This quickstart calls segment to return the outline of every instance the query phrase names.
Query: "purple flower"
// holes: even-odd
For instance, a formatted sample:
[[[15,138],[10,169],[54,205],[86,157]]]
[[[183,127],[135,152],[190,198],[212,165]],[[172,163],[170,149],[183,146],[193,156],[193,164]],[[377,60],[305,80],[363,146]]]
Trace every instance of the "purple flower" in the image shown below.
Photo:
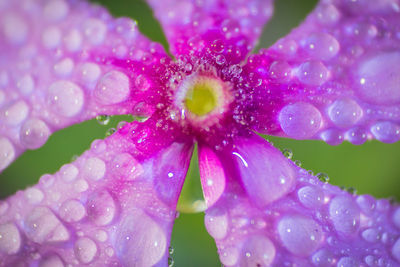
[[[169,239],[176,214],[176,205],[190,161],[194,144],[198,144],[201,181],[207,208],[205,218],[206,228],[217,244],[221,262],[227,266],[400,266],[400,207],[385,200],[377,200],[368,195],[357,196],[325,183],[288,159],[255,132],[299,139],[321,139],[333,146],[346,140],[357,145],[374,138],[389,144],[400,139],[400,8],[398,0],[323,0],[300,26],[269,49],[250,55],[264,24],[272,14],[272,0],[184,0],[148,0],[163,27],[175,58],[168,56],[161,46],[150,41],[140,34],[135,23],[127,18],[114,19],[102,8],[77,0],[0,0],[0,170],[5,169],[23,150],[40,148],[54,131],[100,115],[130,114],[147,118],[144,122],[122,124],[114,134],[103,140],[95,140],[88,151],[53,175],[43,175],[37,184],[0,202],[0,266],[167,266]]]

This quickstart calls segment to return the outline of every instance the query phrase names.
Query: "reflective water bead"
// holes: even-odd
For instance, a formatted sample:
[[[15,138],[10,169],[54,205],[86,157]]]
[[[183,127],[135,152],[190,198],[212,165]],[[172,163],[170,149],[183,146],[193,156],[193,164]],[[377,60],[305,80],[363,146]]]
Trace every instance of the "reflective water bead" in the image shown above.
[[[299,189],[297,193],[299,199],[302,204],[306,207],[311,208],[315,208],[321,206],[323,203],[324,195],[322,190],[317,187],[311,185],[309,186],[305,186]]]
[[[97,253],[97,246],[95,242],[91,239],[87,237],[82,237],[77,240],[74,246],[74,250],[76,258],[81,262],[85,264],[91,263],[94,259]]]
[[[86,213],[86,211],[84,207],[80,201],[74,199],[70,199],[70,200],[65,201],[61,206],[59,210],[59,214],[62,219],[67,222],[76,222],[82,220]]]
[[[80,77],[82,80],[83,81],[89,83],[93,83],[97,81],[101,74],[101,70],[99,66],[98,65],[94,63],[88,62],[89,63],[85,63],[80,66]]]
[[[361,195],[356,198],[356,201],[362,212],[366,214],[366,215],[370,215],[374,212],[376,204],[375,205],[375,200],[372,196],[366,195]]]
[[[323,235],[321,226],[314,221],[313,219],[305,217],[301,215],[289,215],[284,217],[279,221],[278,226],[278,230],[279,236],[282,241],[284,245],[288,250],[294,254],[302,256],[306,256],[311,254],[319,245],[322,239]]]
[[[321,139],[330,145],[338,145],[342,143],[344,138],[342,133],[340,130],[333,128],[325,130],[321,134]]]
[[[72,117],[78,114],[81,110],[83,106],[84,102],[84,94],[81,88],[76,84],[69,81],[64,80],[60,80],[55,82],[51,84],[48,90],[48,99],[50,106],[54,111],[60,115],[67,117]]]
[[[96,116],[96,118],[97,122],[101,125],[106,125],[110,122],[111,116],[105,115],[98,115],[100,116]]]
[[[83,24],[83,32],[91,44],[96,45],[100,45],[104,40],[106,36],[107,32],[107,27],[103,22],[102,20],[94,18],[88,18]]]
[[[285,61],[275,61],[270,65],[269,70],[270,76],[273,80],[277,81],[282,82],[288,81],[291,77],[291,68],[289,64]]]
[[[331,35],[326,33],[321,32],[312,34],[305,39],[303,44],[304,48],[311,57],[317,60],[328,60],[336,56],[339,51],[340,46],[337,40]]]
[[[47,242],[67,241],[70,237],[68,230],[65,227],[53,213],[51,210],[46,207],[39,207],[41,206],[34,208],[26,218],[24,222],[24,229],[25,233],[30,240],[37,243],[42,244]]]
[[[66,182],[70,182],[76,179],[79,172],[78,168],[72,164],[64,164],[60,169],[59,174],[62,179]]]
[[[358,91],[360,95],[364,100],[374,104],[385,104],[385,105],[398,103],[400,100],[400,68],[392,68],[400,62],[400,52],[386,52],[375,55],[371,58],[366,59],[359,67],[356,79],[358,80]]]
[[[82,37],[80,32],[76,29],[72,29],[72,30],[68,32],[66,36],[64,38],[64,42],[67,49],[72,52],[79,51],[77,50],[81,49],[82,43]]]
[[[40,261],[39,266],[40,267],[64,267],[64,263],[63,262],[59,256],[55,254],[50,255],[46,256]]]
[[[62,34],[59,28],[55,26],[50,26],[45,29],[44,30],[42,34],[42,43],[45,48],[49,49],[53,49],[57,47],[60,44],[61,40]]]
[[[325,248],[322,248],[314,253],[312,256],[312,262],[313,262],[315,266],[323,267],[327,267],[332,266],[332,265],[334,261],[334,257],[332,252]]]
[[[9,209],[9,205],[8,202],[4,201],[0,201],[0,216],[4,215],[8,210]]]
[[[395,259],[400,263],[400,238],[398,238],[396,242],[393,244],[392,249],[392,254]]]
[[[322,62],[318,61],[309,61],[304,63],[299,67],[298,72],[298,77],[301,82],[307,85],[315,86],[319,86],[326,82],[328,78],[329,74],[329,72]]]
[[[144,170],[143,169],[140,163],[132,156],[128,153],[124,153],[117,155],[112,162],[112,166],[111,169],[113,173],[117,178],[122,179],[132,180],[136,178],[142,174]]]
[[[108,235],[106,231],[102,230],[98,230],[96,233],[96,239],[101,242],[103,242],[107,241],[108,237]]]
[[[113,198],[108,191],[103,191],[92,193],[88,198],[86,205],[86,209],[88,217],[96,224],[101,226],[109,224],[113,220],[116,213],[116,204]]]
[[[39,189],[35,188],[29,188],[25,190],[24,194],[26,198],[30,204],[38,204],[43,200],[44,196],[43,192]]]
[[[72,59],[70,58],[66,58],[56,63],[53,67],[54,73],[60,77],[66,77],[70,75],[74,68],[74,63]]]
[[[205,224],[205,226],[208,232],[213,238],[218,239],[222,239],[227,235],[228,231],[228,217],[227,212],[218,208],[213,208],[208,210],[207,211],[204,218]]]
[[[337,267],[359,267],[360,265],[358,260],[352,257],[346,257],[348,256],[340,258],[337,264]]]
[[[363,128],[359,127],[356,126],[348,130],[345,134],[345,139],[346,139],[353,144],[357,145],[361,145],[362,144],[367,140],[367,136],[366,132]]]
[[[21,237],[20,233],[17,227],[12,223],[8,223],[6,224],[0,225],[0,252],[11,255],[12,254],[16,254],[19,250],[22,244]]]
[[[397,207],[395,211],[393,213],[393,222],[396,227],[400,229],[400,207]]]
[[[14,146],[12,144],[7,138],[1,137],[0,138],[0,170],[2,170],[4,169],[14,160],[15,154]]]
[[[46,123],[41,120],[32,118],[26,121],[22,126],[20,130],[20,141],[23,146],[29,149],[36,149],[44,145],[48,139],[50,135],[50,130],[47,125]]]
[[[245,242],[243,248],[241,260],[241,266],[269,266],[273,261],[275,257],[276,251],[274,246],[270,239],[264,236],[257,235],[253,235],[248,238]]]
[[[103,160],[100,159],[96,157],[91,157],[86,160],[82,169],[82,173],[84,177],[94,180],[98,180],[104,177],[106,170],[106,166]]]
[[[279,119],[280,125],[283,131],[289,136],[296,139],[303,139],[311,137],[319,130],[321,126],[322,118],[320,111],[310,103],[302,102],[298,102],[296,103],[287,105],[280,111],[279,115]]]
[[[373,228],[367,228],[369,229],[365,229],[361,234],[361,235],[365,241],[373,243],[378,242],[380,238],[379,231],[377,229]]]
[[[150,217],[143,211],[138,209],[133,209],[129,214],[122,217],[120,223],[116,228],[117,230],[115,234],[115,244],[116,252],[120,257],[121,263],[125,266],[152,266],[159,262],[164,255],[168,252],[167,247],[167,238],[163,229]]]
[[[339,19],[341,15],[339,10],[332,4],[321,4],[323,5],[318,5],[317,10],[317,17],[320,23],[323,24],[327,24],[332,25],[336,23]]]
[[[397,142],[400,138],[400,125],[389,121],[385,121],[387,122],[379,122],[375,124],[371,127],[371,132],[377,140],[387,143],[392,143]]]
[[[21,77],[21,78],[17,83],[17,87],[22,94],[25,95],[29,95],[33,90],[35,86],[35,83],[31,75],[29,74],[25,74],[25,75]]]
[[[19,100],[6,109],[1,115],[6,123],[10,125],[19,125],[22,121],[26,119],[29,113],[29,107],[24,100]]]
[[[69,7],[65,1],[63,0],[52,0],[54,1],[50,1],[44,6],[43,11],[44,18],[49,21],[54,22],[59,21],[66,17],[69,11]]]
[[[357,123],[361,119],[363,115],[363,111],[359,105],[353,100],[349,98],[342,98],[337,100],[328,107],[328,113],[329,117],[334,124],[340,127],[348,127],[353,125]]]
[[[239,250],[235,247],[229,247],[222,249],[221,252],[220,251],[219,256],[221,263],[225,265],[226,266],[233,266],[238,263],[239,257]]]
[[[141,74],[137,76],[135,80],[135,86],[141,91],[147,91],[150,87],[151,85],[147,78],[142,74]]]
[[[354,234],[358,227],[360,218],[360,213],[357,206],[351,197],[344,196],[336,196],[331,202],[329,206],[329,210],[330,218],[332,221],[335,228],[338,232],[342,234],[349,235]]]
[[[26,22],[23,17],[18,14],[13,13],[10,13],[6,14],[2,14],[2,15],[1,21],[0,19],[2,31],[3,33],[9,43],[14,45],[21,44],[27,39],[28,35],[28,26]]]
[[[130,82],[128,76],[119,71],[113,70],[108,72],[101,78],[96,87],[94,91],[94,95],[97,100],[101,103],[106,104],[114,104],[119,103],[125,100],[129,97],[130,91]]]

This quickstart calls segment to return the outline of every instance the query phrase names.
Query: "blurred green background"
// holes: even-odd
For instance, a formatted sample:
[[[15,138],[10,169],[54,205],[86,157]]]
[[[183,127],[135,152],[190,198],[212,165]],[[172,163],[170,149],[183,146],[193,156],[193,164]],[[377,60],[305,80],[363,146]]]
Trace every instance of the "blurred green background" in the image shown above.
[[[330,178],[330,183],[341,186],[357,188],[357,192],[363,194],[371,194],[380,198],[386,198],[393,197],[400,201],[400,142],[393,144],[384,144],[374,141],[368,142],[360,146],[356,146],[346,143],[333,147],[318,141],[300,141],[277,138],[269,138],[279,149],[290,148],[294,154],[293,159],[301,161],[303,167],[318,172],[326,172]],[[86,122],[55,133],[49,140],[45,146],[35,151],[28,151],[0,175],[0,198],[4,198],[18,190],[35,183],[42,174],[55,172],[59,167],[87,149],[92,141],[97,138],[104,138],[106,130],[112,127],[116,127],[117,121],[128,117],[114,117],[107,126],[100,125],[96,120]],[[214,242],[208,235],[203,225],[203,213],[190,214],[181,212],[174,226],[172,241],[174,266],[212,267],[220,265]],[[276,0],[275,13],[273,18],[264,30],[259,47],[267,47],[286,34],[303,20],[306,15],[316,5],[316,0]],[[167,48],[167,43],[160,26],[153,16],[150,9],[142,0],[120,0],[116,1],[96,0],[106,6],[114,16],[128,16],[137,20],[141,31],[150,38],[161,43]],[[187,211],[197,205],[201,199],[201,192],[196,188],[199,184],[197,166],[192,166],[185,191],[184,200],[180,202],[180,209]]]

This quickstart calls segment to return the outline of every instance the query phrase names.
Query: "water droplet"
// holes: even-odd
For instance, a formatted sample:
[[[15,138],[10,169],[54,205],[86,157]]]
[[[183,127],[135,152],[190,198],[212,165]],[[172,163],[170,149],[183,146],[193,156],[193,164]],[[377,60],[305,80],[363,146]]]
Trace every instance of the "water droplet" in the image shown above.
[[[79,201],[74,199],[70,199],[70,200],[65,201],[61,206],[59,210],[59,215],[64,221],[69,222],[75,222],[79,221],[84,218],[84,217],[86,213],[84,206]]]
[[[299,189],[297,193],[300,202],[306,207],[311,208],[315,208],[320,207],[323,203],[324,195],[322,190],[317,187],[310,185],[309,186],[305,186]]]
[[[62,166],[59,172],[60,177],[66,182],[70,182],[76,179],[79,172],[78,168],[76,167],[72,164],[66,164]]]
[[[108,125],[110,121],[111,117],[112,116],[104,115],[98,115],[100,116],[96,116],[96,118],[97,122],[101,125]]]
[[[361,119],[363,115],[363,111],[359,105],[354,100],[347,98],[343,98],[337,100],[328,107],[328,113],[329,117],[334,124],[340,127],[346,128],[351,126],[357,123]]]
[[[344,196],[336,196],[331,202],[329,206],[329,211],[330,217],[333,223],[335,228],[338,232],[342,234],[349,235],[356,233],[356,229],[358,228],[359,224],[360,217],[360,213],[356,204],[351,197]]]
[[[374,104],[385,104],[385,105],[398,103],[400,100],[400,68],[392,68],[400,62],[400,52],[385,52],[376,55],[368,59],[361,64],[356,78],[359,82],[359,92],[364,100]]]
[[[44,145],[48,139],[50,135],[50,130],[46,124],[46,123],[41,120],[37,119],[28,119],[22,126],[20,130],[20,138],[21,144],[25,147],[29,149],[36,149]]]
[[[301,82],[307,85],[315,86],[319,86],[326,82],[328,78],[329,74],[329,72],[322,62],[318,61],[310,61],[303,63],[299,68],[298,73],[298,77]]]
[[[51,84],[48,90],[48,101],[51,108],[58,114],[62,116],[68,117],[72,117],[78,114],[82,110],[84,102],[84,96],[83,92],[79,86],[69,81],[60,80],[55,82]]]
[[[311,104],[304,102],[298,102],[296,103],[287,105],[283,107],[279,114],[279,122],[282,129],[288,136],[297,139],[304,139],[309,138],[313,136],[317,133],[321,126],[322,118],[320,111]]]
[[[101,226],[109,224],[114,218],[116,214],[116,205],[114,200],[112,196],[106,191],[101,191],[92,194],[89,196],[86,205],[87,216],[97,225],[101,225]]]
[[[39,267],[64,267],[64,263],[63,262],[59,256],[55,254],[45,256],[41,261],[40,260]]]
[[[12,254],[16,254],[19,250],[22,244],[21,239],[20,233],[17,227],[12,223],[8,223],[6,224],[0,225],[0,252],[11,255]]]
[[[105,136],[108,137],[112,135],[118,131],[114,128],[110,128],[106,131]]]
[[[290,159],[292,159],[293,155],[293,153],[291,149],[286,148],[282,150],[283,155],[287,158]]]
[[[227,235],[228,231],[228,217],[227,213],[223,210],[218,208],[214,208],[207,210],[205,217],[204,217],[206,229],[211,236],[216,239],[222,239]]]
[[[74,246],[74,250],[76,258],[81,262],[85,264],[92,263],[97,253],[97,246],[95,242],[91,239],[87,237],[82,237],[77,240]]]
[[[216,63],[219,65],[224,65],[226,62],[226,58],[222,55],[217,55],[215,59]]]
[[[98,181],[104,177],[106,170],[106,166],[103,160],[100,159],[96,157],[91,157],[86,160],[82,168],[82,173],[83,177]]]
[[[330,178],[329,177],[326,173],[319,172],[321,173],[317,173],[316,175],[321,182],[328,183]]]
[[[26,198],[30,204],[38,204],[43,200],[44,196],[43,192],[41,190],[32,187],[25,190],[24,194]]]
[[[48,242],[67,241],[70,237],[69,232],[65,227],[54,214],[51,210],[46,207],[39,207],[41,206],[35,208],[29,213],[24,222],[24,230],[28,238],[32,241],[41,244]]]
[[[240,266],[269,266],[273,261],[275,257],[276,251],[274,246],[270,239],[264,236],[258,235],[253,235],[246,240],[243,247],[243,251],[244,257],[242,255]]]
[[[14,160],[15,154],[14,146],[12,144],[7,138],[1,137],[0,138],[0,171],[4,169]]]
[[[119,103],[126,100],[129,96],[130,92],[130,84],[129,77],[125,74],[119,71],[112,70],[106,73],[100,80],[96,86],[93,93],[96,100],[103,104],[109,105]]]
[[[286,216],[281,219],[278,225],[278,230],[280,238],[287,249],[294,254],[302,256],[308,256],[317,249],[322,239],[323,235],[321,226],[314,221],[310,218],[299,215],[289,215],[291,216]]]

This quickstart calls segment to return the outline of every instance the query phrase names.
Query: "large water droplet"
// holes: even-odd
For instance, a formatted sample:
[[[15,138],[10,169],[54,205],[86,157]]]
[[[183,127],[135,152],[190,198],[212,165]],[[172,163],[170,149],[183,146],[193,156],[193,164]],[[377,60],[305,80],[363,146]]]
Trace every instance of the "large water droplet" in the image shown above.
[[[9,255],[14,254],[18,252],[21,246],[21,238],[20,233],[18,229],[14,224],[10,223],[6,224],[0,225],[0,252],[2,252]]]
[[[378,54],[373,57],[366,60],[360,65],[356,79],[358,82],[359,94],[364,100],[374,104],[394,104],[400,102],[400,70],[397,66],[400,61],[400,52],[386,52]]]

